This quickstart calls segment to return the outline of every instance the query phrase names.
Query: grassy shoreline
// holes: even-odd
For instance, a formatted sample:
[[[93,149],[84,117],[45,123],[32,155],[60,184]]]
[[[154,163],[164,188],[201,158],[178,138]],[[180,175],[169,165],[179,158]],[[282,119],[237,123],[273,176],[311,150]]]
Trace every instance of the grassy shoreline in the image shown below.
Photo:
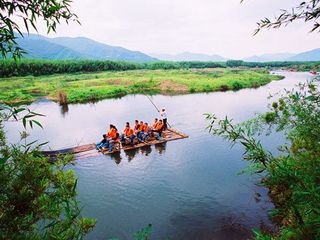
[[[263,70],[246,70],[216,68],[212,69],[192,69],[170,70],[141,70],[119,71],[107,71],[95,73],[85,73],[61,74],[41,76],[31,76],[4,78],[0,78],[0,103],[15,104],[30,103],[41,98],[45,98],[63,103],[76,103],[94,101],[103,99],[123,96],[129,94],[141,94],[145,93],[152,94],[183,94],[199,92],[207,92],[233,90],[238,90],[244,88],[250,88],[262,86],[274,80],[278,80],[284,78],[280,76],[272,75],[267,71]]]

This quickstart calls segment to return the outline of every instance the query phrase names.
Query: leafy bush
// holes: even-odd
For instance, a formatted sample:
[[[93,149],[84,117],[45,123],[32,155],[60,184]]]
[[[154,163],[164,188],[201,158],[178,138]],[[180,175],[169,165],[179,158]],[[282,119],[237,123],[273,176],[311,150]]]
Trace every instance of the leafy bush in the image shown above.
[[[239,60],[228,60],[226,63],[227,66],[230,67],[238,67],[243,66],[244,62],[245,61]]]
[[[96,220],[81,217],[78,203],[76,198],[77,194],[76,190],[77,180],[75,173],[71,170],[66,170],[65,166],[71,162],[74,156],[60,156],[55,163],[49,163],[49,159],[42,154],[39,150],[42,144],[34,146],[35,142],[27,143],[27,138],[28,134],[24,131],[21,135],[24,144],[20,145],[10,145],[6,142],[6,138],[3,129],[3,122],[11,117],[18,120],[20,115],[27,112],[21,119],[25,128],[30,125],[31,128],[35,125],[41,126],[42,125],[32,117],[40,115],[23,108],[15,109],[2,105],[0,107],[0,186],[0,239],[32,239],[36,240],[49,239],[81,239],[94,227]]]
[[[191,87],[189,91],[191,92],[189,93],[195,93],[196,91],[197,90],[193,87]]]
[[[232,89],[235,90],[239,90],[245,87],[243,85],[241,82],[237,81],[234,82],[230,85],[232,85]]]

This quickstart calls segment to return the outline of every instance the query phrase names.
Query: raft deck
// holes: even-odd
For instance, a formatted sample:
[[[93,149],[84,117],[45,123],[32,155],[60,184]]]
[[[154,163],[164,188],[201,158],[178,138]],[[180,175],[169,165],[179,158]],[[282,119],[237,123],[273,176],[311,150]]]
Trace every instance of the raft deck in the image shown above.
[[[66,154],[70,153],[80,157],[86,157],[84,156],[90,157],[97,154],[97,153],[104,154],[111,154],[115,152],[118,152],[122,150],[126,151],[127,150],[131,150],[143,147],[157,144],[180,139],[188,138],[188,136],[175,130],[171,129],[167,129],[162,132],[162,138],[163,139],[159,140],[154,139],[147,142],[142,142],[137,144],[131,145],[122,145],[121,143],[120,149],[112,152],[106,151],[98,151],[95,144],[88,144],[80,146],[69,148],[59,150],[47,151],[42,151],[45,155],[50,157],[51,161],[53,160],[53,162],[57,155]]]

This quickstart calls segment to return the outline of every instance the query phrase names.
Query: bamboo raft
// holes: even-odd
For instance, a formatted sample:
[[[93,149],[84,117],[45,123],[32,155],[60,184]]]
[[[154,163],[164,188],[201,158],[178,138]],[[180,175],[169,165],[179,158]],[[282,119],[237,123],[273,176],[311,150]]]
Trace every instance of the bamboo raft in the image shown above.
[[[70,153],[75,155],[80,158],[95,156],[98,154],[111,154],[116,152],[120,152],[122,150],[126,151],[135,149],[147,146],[149,146],[166,142],[176,140],[187,138],[188,138],[188,135],[186,135],[175,130],[171,129],[167,129],[162,132],[162,138],[161,140],[153,139],[147,142],[142,142],[132,145],[120,145],[120,148],[111,152],[107,151],[98,151],[96,148],[96,144],[88,144],[75,147],[57,150],[49,151],[42,151],[45,155],[50,157],[50,161],[54,161],[57,155],[61,155]]]

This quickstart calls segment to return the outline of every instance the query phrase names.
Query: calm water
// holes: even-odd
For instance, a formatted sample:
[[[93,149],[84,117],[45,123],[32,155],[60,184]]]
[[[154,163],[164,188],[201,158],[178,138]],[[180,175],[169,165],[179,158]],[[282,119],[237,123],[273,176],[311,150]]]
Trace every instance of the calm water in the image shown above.
[[[173,128],[188,134],[190,138],[111,156],[100,156],[78,160],[74,168],[79,177],[78,190],[83,209],[83,215],[96,218],[98,222],[94,231],[88,235],[87,239],[107,239],[113,237],[121,239],[133,239],[131,234],[152,222],[153,226],[152,239],[164,239],[168,236],[172,239],[245,239],[249,236],[251,227],[270,226],[267,215],[267,210],[273,208],[266,195],[266,189],[256,186],[260,178],[237,174],[248,165],[241,158],[243,150],[239,145],[230,149],[229,144],[220,138],[211,136],[205,129],[208,124],[204,118],[203,113],[210,112],[222,117],[226,114],[237,121],[248,119],[256,112],[263,112],[266,108],[269,95],[285,88],[289,89],[299,82],[305,81],[311,77],[308,73],[280,73],[287,77],[283,80],[274,82],[258,89],[247,89],[236,92],[224,92],[175,96],[153,96],[154,102],[160,107],[165,106],[168,111],[169,121]],[[122,129],[125,121],[133,122],[135,118],[150,122],[158,114],[144,95],[131,95],[118,99],[106,100],[93,104],[75,104],[63,109],[54,102],[42,101],[29,105],[33,110],[48,115],[42,121],[45,130],[34,130],[30,138],[50,142],[49,147],[55,149],[99,141],[101,133],[105,132],[109,123],[113,123]],[[19,126],[14,123],[6,124],[10,142],[17,142]],[[280,136],[274,136],[264,140],[265,144],[271,149],[282,141]],[[256,199],[257,192],[262,195],[261,201]]]

